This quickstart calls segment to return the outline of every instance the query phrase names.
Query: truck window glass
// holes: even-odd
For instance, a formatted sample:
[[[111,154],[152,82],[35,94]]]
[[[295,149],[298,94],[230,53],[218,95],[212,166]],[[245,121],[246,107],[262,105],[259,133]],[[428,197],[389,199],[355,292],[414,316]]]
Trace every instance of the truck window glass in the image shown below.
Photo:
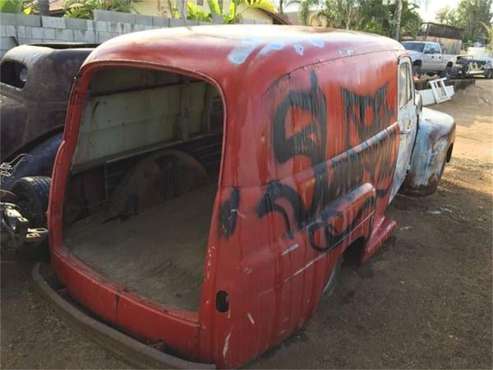
[[[423,52],[424,46],[424,44],[422,43],[403,43],[403,45],[405,48],[405,49],[419,52]]]

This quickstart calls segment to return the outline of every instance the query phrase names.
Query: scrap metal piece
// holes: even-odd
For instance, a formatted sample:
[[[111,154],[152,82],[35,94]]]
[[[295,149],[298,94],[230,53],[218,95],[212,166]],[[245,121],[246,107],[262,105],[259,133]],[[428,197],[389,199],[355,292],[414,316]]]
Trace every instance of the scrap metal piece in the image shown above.
[[[0,202],[1,226],[1,242],[2,248],[9,249],[19,249],[23,244],[28,243],[32,245],[37,245],[46,239],[48,232],[47,228],[29,228],[29,220],[22,215],[19,207],[15,204],[4,202]]]

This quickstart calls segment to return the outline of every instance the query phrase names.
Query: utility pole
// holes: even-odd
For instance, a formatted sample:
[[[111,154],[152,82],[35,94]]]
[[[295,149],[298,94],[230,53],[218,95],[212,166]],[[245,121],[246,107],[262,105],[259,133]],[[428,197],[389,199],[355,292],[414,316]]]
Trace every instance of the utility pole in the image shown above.
[[[398,42],[400,39],[400,30],[401,24],[402,4],[402,0],[396,0],[396,22],[395,37],[394,37]]]

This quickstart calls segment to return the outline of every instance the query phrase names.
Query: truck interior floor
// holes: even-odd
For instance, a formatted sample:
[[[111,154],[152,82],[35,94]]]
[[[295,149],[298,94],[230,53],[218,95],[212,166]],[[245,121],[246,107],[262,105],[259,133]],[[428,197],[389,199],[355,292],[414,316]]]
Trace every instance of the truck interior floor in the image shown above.
[[[76,222],[66,231],[65,242],[68,249],[78,258],[106,279],[124,286],[128,290],[157,303],[189,310],[197,310],[199,303],[205,256],[213,204],[217,186],[213,184],[208,184],[124,219],[105,219],[103,211]]]

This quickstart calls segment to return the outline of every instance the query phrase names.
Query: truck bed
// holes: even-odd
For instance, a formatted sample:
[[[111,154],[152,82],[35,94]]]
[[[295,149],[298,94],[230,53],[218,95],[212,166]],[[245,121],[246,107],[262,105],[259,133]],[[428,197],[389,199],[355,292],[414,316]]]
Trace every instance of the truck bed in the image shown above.
[[[146,210],[125,220],[117,219],[106,221],[104,211],[77,222],[68,229],[65,238],[66,247],[78,258],[110,281],[120,284],[137,294],[158,303],[178,307],[182,309],[196,310],[199,305],[205,255],[210,224],[210,220],[216,189],[216,185],[207,185],[193,191]]]

